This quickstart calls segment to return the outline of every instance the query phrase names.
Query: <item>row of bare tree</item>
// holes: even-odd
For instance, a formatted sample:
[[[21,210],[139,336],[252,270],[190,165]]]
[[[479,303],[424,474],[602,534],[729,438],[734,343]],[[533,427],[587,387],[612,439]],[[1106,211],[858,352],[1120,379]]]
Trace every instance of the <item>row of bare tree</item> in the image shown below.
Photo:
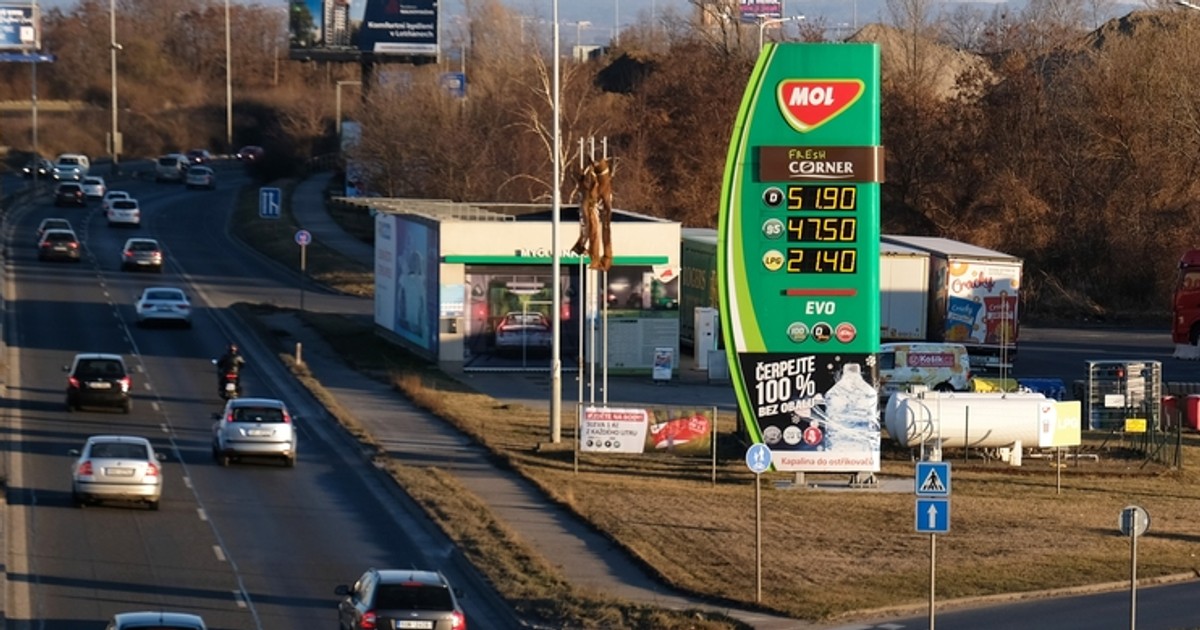
[[[933,0],[889,0],[890,25],[859,33],[884,49],[882,136],[888,158],[883,211],[884,232],[941,235],[1016,254],[1027,260],[1025,293],[1033,310],[1067,317],[1104,316],[1126,311],[1167,312],[1177,257],[1197,240],[1192,233],[1200,213],[1195,180],[1200,158],[1200,12],[1150,0],[1147,8],[1113,21],[1101,19],[1115,4],[1110,0],[1029,0],[1024,10],[958,8],[941,14]],[[570,177],[552,174],[553,71],[548,38],[499,0],[467,0],[467,15],[454,36],[461,54],[428,66],[340,66],[286,61],[283,12],[261,6],[236,4],[231,14],[235,144],[274,144],[282,152],[302,156],[334,148],[335,83],[363,79],[366,89],[344,86],[342,111],[361,125],[362,136],[349,157],[368,168],[369,189],[378,194],[478,201],[548,201],[555,185],[571,201]],[[678,220],[688,226],[715,226],[728,138],[758,47],[758,29],[722,19],[724,0],[691,0],[690,12],[665,14],[621,33],[619,47],[592,61],[562,57],[560,117],[564,166],[592,152],[616,157],[616,207]],[[127,152],[151,155],[164,149],[224,144],[224,4],[191,0],[119,0],[121,105]],[[101,152],[108,93],[108,3],[84,0],[71,11],[51,10],[44,19],[44,43],[59,59],[39,74],[41,97],[77,101],[94,106],[75,117],[86,132],[43,129],[45,145]],[[0,93],[17,100],[30,91],[27,69],[9,66]],[[438,80],[446,70],[464,70],[468,80],[466,99],[454,98]],[[821,42],[835,31],[818,19],[801,23],[801,39]],[[28,130],[5,119],[0,130],[13,146]]]

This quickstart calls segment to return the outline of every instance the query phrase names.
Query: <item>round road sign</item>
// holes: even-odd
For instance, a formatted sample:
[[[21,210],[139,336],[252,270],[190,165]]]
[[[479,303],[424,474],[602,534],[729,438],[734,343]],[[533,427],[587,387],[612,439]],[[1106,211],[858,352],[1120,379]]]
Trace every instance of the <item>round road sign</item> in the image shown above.
[[[295,241],[298,245],[305,246],[311,243],[312,239],[312,234],[308,231],[303,229],[299,229],[295,234]]]
[[[760,443],[751,445],[746,452],[746,461],[747,465],[752,472],[757,475],[767,471],[770,467],[772,459],[771,450],[767,445]]]
[[[1124,508],[1121,512],[1118,522],[1119,528],[1121,533],[1126,536],[1141,536],[1147,531],[1150,523],[1150,518],[1148,512],[1140,506],[1131,505]]]

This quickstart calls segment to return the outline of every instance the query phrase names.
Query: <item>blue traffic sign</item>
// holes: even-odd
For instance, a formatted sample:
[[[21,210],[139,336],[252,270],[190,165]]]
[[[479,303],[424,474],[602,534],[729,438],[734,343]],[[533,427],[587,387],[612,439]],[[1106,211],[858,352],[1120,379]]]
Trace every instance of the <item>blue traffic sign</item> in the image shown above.
[[[767,471],[771,467],[772,455],[770,448],[765,444],[759,443],[750,446],[746,453],[746,461],[747,465],[752,472],[757,475]]]
[[[298,245],[302,246],[306,246],[311,243],[312,239],[312,235],[308,230],[300,229],[295,234],[295,241]]]
[[[260,218],[276,219],[280,218],[282,198],[281,188],[264,188],[260,188],[259,201],[259,214]]]
[[[926,497],[949,497],[951,488],[950,464],[946,462],[925,462],[917,462],[915,478],[915,495]]]
[[[948,499],[942,498],[916,498],[915,527],[917,533],[945,533],[949,531],[950,523],[950,503]]]
[[[52,54],[32,53],[0,53],[0,62],[35,63],[50,63],[56,61],[56,56]]]

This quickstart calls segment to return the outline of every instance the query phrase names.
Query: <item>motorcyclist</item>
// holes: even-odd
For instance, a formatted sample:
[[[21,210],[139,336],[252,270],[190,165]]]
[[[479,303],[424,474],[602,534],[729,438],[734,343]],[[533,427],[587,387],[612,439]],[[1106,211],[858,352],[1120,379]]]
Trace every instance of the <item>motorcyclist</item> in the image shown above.
[[[238,374],[246,361],[243,356],[239,354],[239,350],[237,344],[232,342],[228,344],[225,354],[220,357],[217,362],[217,367],[218,389],[223,387],[226,374],[232,373]]]

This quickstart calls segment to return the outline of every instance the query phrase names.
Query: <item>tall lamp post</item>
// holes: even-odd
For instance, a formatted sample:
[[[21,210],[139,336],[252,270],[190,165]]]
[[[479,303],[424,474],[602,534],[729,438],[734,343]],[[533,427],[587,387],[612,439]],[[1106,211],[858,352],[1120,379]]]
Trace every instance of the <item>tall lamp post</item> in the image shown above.
[[[233,130],[231,72],[231,43],[230,20],[230,4],[229,0],[225,0],[225,35],[226,69],[226,130],[227,134],[226,141],[226,153],[232,149],[233,139],[232,141]]]
[[[116,40],[115,0],[110,0],[110,51],[111,73],[111,133],[112,171],[115,175],[118,171],[119,157],[121,149],[120,135],[118,125],[117,52],[123,48]]]
[[[335,109],[336,123],[335,121],[336,132],[340,143],[340,139],[342,128],[342,101],[341,97],[343,85],[356,85],[361,86],[361,81],[346,80],[336,82],[336,105]]]
[[[1200,5],[1194,4],[1186,0],[1176,0],[1176,4],[1180,6],[1186,7],[1195,10],[1200,10]]]
[[[791,16],[761,20],[758,25],[758,39],[760,52],[764,45],[764,32],[766,27],[770,25],[779,24],[795,21],[800,21],[805,19],[805,16],[801,15],[794,16]]]
[[[551,181],[552,193],[551,264],[551,276],[553,311],[552,319],[551,376],[550,424],[551,443],[561,443],[562,369],[561,355],[562,319],[561,265],[559,249],[561,206],[560,180],[562,169],[560,121],[560,33],[558,0],[553,0],[553,44],[551,49],[553,61],[552,96],[552,129],[553,171]]]

